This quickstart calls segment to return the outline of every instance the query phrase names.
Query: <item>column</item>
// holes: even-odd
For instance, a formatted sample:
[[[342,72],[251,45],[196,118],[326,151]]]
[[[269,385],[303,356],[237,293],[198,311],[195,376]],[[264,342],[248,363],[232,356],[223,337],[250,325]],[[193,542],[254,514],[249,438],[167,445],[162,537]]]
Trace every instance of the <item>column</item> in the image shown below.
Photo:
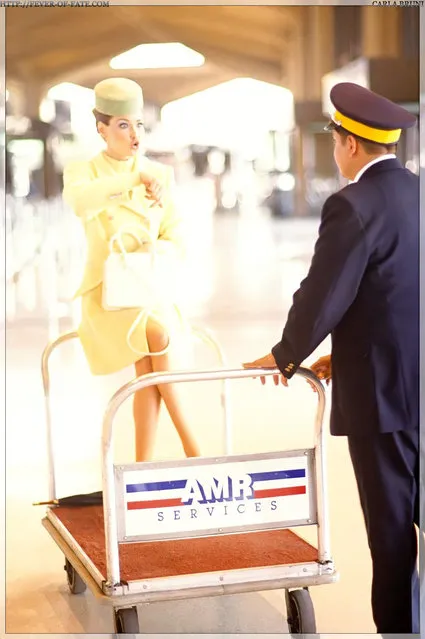
[[[400,24],[401,16],[400,12],[409,10],[409,8],[383,7],[374,6],[362,7],[362,53],[365,58],[397,58],[400,51]]]
[[[305,98],[310,101],[313,100],[321,101],[321,80],[324,75],[333,69],[334,63],[334,8],[331,6],[308,6],[307,23],[304,51],[306,72],[305,77],[306,84],[305,89]]]
[[[331,71],[334,65],[334,6],[310,6],[303,7],[304,11],[299,24],[294,57],[297,61],[293,65],[294,89],[290,87],[293,91],[296,103],[303,106],[300,110],[303,114],[297,121],[297,128],[294,138],[292,164],[296,181],[296,189],[295,198],[296,205],[295,215],[300,216],[305,215],[312,211],[309,202],[309,183],[316,175],[316,137],[310,124],[326,124],[321,114],[322,76]]]

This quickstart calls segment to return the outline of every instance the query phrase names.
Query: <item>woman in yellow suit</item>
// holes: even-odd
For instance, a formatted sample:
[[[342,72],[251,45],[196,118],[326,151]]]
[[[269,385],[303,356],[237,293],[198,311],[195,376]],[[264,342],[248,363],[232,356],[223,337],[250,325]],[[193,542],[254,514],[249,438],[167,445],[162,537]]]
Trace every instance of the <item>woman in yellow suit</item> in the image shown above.
[[[147,323],[136,322],[141,309],[104,310],[102,303],[103,267],[109,252],[109,239],[122,229],[131,227],[137,238],[126,234],[121,237],[127,252],[136,250],[164,252],[175,255],[176,260],[182,256],[183,248],[180,220],[174,206],[172,192],[173,173],[171,168],[149,160],[139,153],[140,139],[143,134],[143,94],[139,84],[124,78],[111,78],[98,83],[95,88],[95,110],[96,126],[106,145],[106,149],[89,161],[73,162],[64,169],[64,198],[84,224],[87,244],[87,259],[82,283],[76,295],[82,297],[82,315],[78,332],[91,372],[96,375],[110,374],[134,364],[138,376],[148,373],[172,370],[173,341],[182,339],[185,325],[172,302],[149,316]],[[134,398],[134,414],[136,437],[136,460],[141,461],[151,458],[162,399],[179,434],[186,456],[198,456],[200,451],[185,421],[175,385],[166,384],[147,388],[137,392]]]

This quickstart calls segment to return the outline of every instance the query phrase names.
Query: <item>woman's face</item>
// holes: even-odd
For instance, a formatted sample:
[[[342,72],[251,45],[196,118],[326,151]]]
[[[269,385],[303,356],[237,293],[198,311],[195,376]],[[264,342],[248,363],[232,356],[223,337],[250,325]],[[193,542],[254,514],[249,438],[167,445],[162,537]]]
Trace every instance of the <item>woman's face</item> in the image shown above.
[[[124,160],[137,154],[144,131],[142,119],[136,116],[112,116],[108,125],[101,122],[98,125],[98,130],[105,142],[107,147],[107,153],[112,157],[119,160]]]

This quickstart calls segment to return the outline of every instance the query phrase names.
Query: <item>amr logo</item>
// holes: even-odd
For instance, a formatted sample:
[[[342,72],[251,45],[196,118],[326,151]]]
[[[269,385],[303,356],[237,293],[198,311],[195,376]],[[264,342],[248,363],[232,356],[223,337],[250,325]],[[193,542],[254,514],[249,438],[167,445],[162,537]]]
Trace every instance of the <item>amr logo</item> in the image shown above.
[[[201,481],[197,479],[188,479],[182,495],[181,500],[183,505],[191,505],[195,502],[202,504],[227,502],[236,501],[254,498],[254,492],[252,487],[253,481],[250,475],[244,474],[239,475],[231,475],[220,478],[216,478],[212,477]]]

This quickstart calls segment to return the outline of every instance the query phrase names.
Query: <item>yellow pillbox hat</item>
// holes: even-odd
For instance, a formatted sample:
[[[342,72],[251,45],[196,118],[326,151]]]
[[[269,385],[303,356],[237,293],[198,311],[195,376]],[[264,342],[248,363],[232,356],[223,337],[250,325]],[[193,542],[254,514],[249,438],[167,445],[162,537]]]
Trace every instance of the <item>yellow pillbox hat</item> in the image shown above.
[[[143,107],[143,93],[142,89],[135,81],[125,78],[110,78],[101,81],[94,87],[95,97],[95,109],[102,114],[112,116],[133,116],[141,114]]]

